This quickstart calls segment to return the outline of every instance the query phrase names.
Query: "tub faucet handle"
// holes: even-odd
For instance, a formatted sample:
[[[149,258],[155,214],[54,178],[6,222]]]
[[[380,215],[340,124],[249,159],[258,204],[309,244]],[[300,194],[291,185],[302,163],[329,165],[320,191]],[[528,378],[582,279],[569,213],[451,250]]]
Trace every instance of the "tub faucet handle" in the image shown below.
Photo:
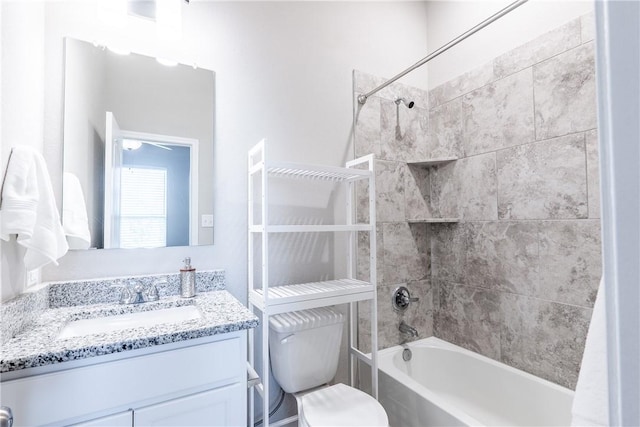
[[[407,287],[401,286],[394,290],[392,297],[392,303],[394,310],[399,311],[405,311],[408,307],[411,302],[416,302],[420,299],[416,297],[411,297],[410,293]]]

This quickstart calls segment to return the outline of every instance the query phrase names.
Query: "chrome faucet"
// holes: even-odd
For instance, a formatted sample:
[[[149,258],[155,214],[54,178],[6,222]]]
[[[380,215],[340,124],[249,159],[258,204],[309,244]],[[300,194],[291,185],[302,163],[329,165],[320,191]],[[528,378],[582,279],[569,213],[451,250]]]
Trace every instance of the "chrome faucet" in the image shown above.
[[[418,337],[418,333],[416,329],[413,327],[407,324],[403,321],[400,322],[399,329],[402,333],[410,335],[412,337]]]
[[[157,287],[158,284],[166,283],[166,281],[157,281],[150,285],[146,286],[131,279],[127,285],[120,284],[112,286],[113,287],[121,288],[120,301],[119,299],[120,304],[135,304],[159,300],[159,293]]]

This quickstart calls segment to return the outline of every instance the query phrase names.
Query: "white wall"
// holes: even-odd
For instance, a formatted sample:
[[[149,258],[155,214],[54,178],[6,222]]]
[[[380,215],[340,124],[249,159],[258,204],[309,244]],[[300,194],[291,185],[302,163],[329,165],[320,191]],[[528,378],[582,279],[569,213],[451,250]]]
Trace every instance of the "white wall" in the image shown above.
[[[4,176],[11,147],[18,145],[28,145],[39,150],[43,150],[44,74],[44,33],[45,9],[43,3],[21,2],[2,2],[2,121],[1,125],[2,145],[0,159],[0,177]],[[14,243],[1,241],[1,255],[2,273],[0,295],[1,300],[5,300],[21,292],[23,287],[25,271],[20,261],[25,253]]]
[[[111,250],[74,252],[65,256],[58,267],[47,267],[43,272],[45,280],[54,280],[177,271],[184,256],[190,255],[196,268],[223,268],[227,270],[230,291],[242,300],[246,299],[246,151],[262,137],[269,137],[272,158],[297,162],[315,162],[338,165],[353,155],[350,140],[352,119],[351,70],[360,69],[378,75],[393,75],[424,55],[426,50],[425,5],[420,2],[193,2],[183,7],[184,42],[161,48],[162,53],[187,63],[195,62],[216,72],[214,246],[192,248],[168,248],[149,250]],[[92,5],[85,2],[47,2],[46,7],[44,150],[56,190],[61,188],[63,80],[63,37],[68,36],[89,41],[102,37],[107,39],[116,37],[97,18]],[[132,19],[116,34],[127,34],[131,50],[155,56],[154,29],[142,21]],[[408,84],[424,87],[427,71],[421,70],[402,80]],[[316,204],[331,200],[326,194],[318,194]],[[17,73],[23,64],[7,64]]]
[[[2,64],[3,52],[2,44],[3,37],[2,30],[3,26],[2,13],[3,7],[0,3],[0,100],[2,100],[3,96]],[[2,244],[0,244],[0,302],[5,299],[5,291],[8,297],[12,294],[9,287],[5,290],[1,285],[4,276],[2,275],[3,265]],[[5,167],[4,160],[2,138],[2,133],[0,130],[0,176],[4,176]],[[2,122],[2,102],[0,101],[0,125]]]
[[[449,80],[484,64],[497,56],[525,43],[540,35],[593,10],[593,1],[561,0],[531,0],[428,63],[428,87],[433,88]],[[513,0],[477,0],[445,1],[429,0],[427,4],[427,41],[428,51],[432,52],[513,2]]]

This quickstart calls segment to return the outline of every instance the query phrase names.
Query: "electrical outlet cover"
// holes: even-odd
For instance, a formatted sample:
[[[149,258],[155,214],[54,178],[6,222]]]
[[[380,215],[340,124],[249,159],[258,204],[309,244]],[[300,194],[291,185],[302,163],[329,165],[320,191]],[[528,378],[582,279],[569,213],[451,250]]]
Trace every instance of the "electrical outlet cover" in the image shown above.
[[[203,214],[201,217],[201,227],[206,228],[212,228],[213,226],[213,215],[211,214]]]
[[[36,269],[28,271],[27,270],[26,278],[27,286],[32,286],[39,283],[40,281],[40,269]]]

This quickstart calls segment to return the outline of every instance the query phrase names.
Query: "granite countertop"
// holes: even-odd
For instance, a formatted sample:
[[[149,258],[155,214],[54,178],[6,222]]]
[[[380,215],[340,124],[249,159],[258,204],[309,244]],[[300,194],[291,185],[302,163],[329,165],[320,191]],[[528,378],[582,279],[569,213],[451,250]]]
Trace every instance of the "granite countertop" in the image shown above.
[[[155,302],[124,305],[113,303],[87,305],[46,309],[38,316],[30,327],[4,343],[0,351],[0,373],[15,371],[126,351],[252,328],[258,326],[258,318],[225,290],[216,290],[197,294],[194,298],[184,299],[177,296],[167,296]],[[69,321],[181,306],[195,305],[201,313],[201,318],[174,323],[163,323],[148,327],[140,327],[63,339],[59,338],[60,332]]]

